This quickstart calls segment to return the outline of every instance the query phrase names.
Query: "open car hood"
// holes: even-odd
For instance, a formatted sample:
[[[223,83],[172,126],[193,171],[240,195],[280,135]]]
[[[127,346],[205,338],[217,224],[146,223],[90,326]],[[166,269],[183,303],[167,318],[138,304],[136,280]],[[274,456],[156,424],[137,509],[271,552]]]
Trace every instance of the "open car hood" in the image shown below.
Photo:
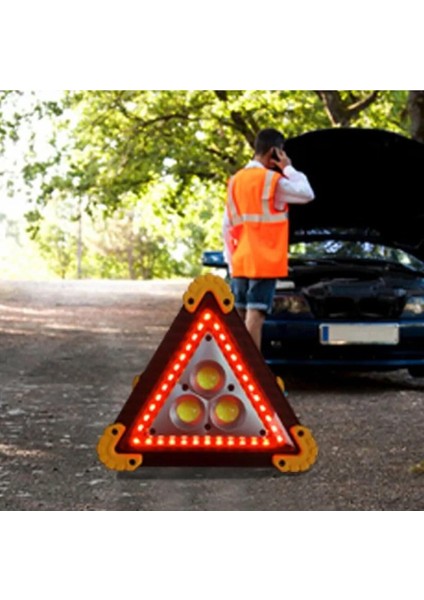
[[[315,200],[307,205],[290,205],[290,237],[292,242],[316,239],[352,239],[360,241],[371,241],[400,248],[424,261],[424,144],[385,130],[348,128],[313,131],[287,140],[285,148],[295,167],[307,175],[315,194]]]

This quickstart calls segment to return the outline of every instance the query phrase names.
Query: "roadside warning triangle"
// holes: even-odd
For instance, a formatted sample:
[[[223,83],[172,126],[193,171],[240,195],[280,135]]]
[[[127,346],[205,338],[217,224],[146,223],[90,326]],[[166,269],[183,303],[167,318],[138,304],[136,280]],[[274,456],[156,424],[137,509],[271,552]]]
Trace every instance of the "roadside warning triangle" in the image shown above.
[[[234,299],[228,286],[222,278],[209,274],[193,281],[184,295],[182,307],[143,374],[137,377],[131,394],[114,423],[106,428],[98,443],[97,449],[100,460],[109,468],[120,471],[132,471],[141,466],[214,466],[261,467],[273,465],[281,472],[296,472],[308,470],[316,460],[317,447],[311,432],[300,424],[288,402],[281,380],[277,379],[267,366],[234,307]]]

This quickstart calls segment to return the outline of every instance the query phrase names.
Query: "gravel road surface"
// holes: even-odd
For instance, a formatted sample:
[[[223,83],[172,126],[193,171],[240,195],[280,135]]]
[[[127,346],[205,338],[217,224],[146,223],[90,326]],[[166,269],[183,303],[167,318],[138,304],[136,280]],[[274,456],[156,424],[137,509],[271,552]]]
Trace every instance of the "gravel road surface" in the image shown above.
[[[424,510],[424,475],[411,473],[410,467],[424,459],[424,380],[412,379],[405,370],[389,374],[306,373],[285,377],[289,401],[302,423],[312,430],[320,449],[318,461],[309,472],[293,476],[274,474],[259,477],[249,471],[238,477],[173,475],[142,476],[142,468],[136,478],[123,478],[105,468],[97,459],[96,444],[105,426],[113,422],[130,394],[132,378],[144,369],[180,308],[189,281],[119,282],[98,281],[32,282],[0,282],[0,510],[18,511],[67,510],[215,511],[220,510],[254,511],[323,510]]]

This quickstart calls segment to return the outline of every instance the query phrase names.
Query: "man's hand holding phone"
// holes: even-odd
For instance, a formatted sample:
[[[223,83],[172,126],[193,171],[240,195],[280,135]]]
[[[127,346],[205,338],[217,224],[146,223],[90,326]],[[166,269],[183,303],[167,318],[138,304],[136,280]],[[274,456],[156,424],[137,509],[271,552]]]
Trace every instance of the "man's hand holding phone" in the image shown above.
[[[285,152],[285,151],[280,148],[274,147],[271,156],[270,161],[272,166],[276,166],[282,172],[286,166],[291,165],[291,161]]]

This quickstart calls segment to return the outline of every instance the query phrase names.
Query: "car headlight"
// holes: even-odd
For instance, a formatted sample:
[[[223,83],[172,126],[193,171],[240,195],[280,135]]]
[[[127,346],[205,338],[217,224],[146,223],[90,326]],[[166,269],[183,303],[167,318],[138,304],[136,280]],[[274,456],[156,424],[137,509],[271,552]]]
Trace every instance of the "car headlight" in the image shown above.
[[[308,304],[306,300],[302,295],[292,294],[287,295],[275,297],[273,305],[272,313],[276,314],[284,312],[287,312],[291,314],[301,314],[310,313],[310,309]]]
[[[408,298],[408,299],[403,310],[402,316],[413,317],[419,317],[424,315],[424,296],[412,296]]]

